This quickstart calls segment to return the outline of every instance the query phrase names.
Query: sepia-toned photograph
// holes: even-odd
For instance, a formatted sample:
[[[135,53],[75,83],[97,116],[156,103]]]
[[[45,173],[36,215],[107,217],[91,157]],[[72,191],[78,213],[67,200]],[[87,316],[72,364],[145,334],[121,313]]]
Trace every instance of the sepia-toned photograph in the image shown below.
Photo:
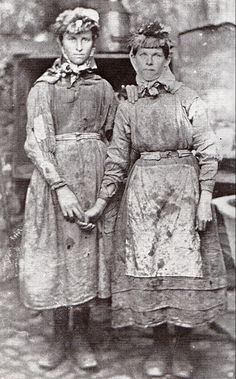
[[[236,216],[235,95],[235,0],[0,0],[0,379],[235,379],[235,220]]]

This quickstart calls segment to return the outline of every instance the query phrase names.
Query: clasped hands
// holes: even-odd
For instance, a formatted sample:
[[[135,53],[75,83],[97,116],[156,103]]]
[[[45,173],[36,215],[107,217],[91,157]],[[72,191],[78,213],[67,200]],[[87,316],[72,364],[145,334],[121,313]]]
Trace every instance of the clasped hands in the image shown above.
[[[80,227],[82,229],[86,231],[90,231],[95,228],[95,223],[102,214],[106,206],[106,201],[102,199],[98,199],[95,205],[87,211],[83,211],[75,194],[71,191],[69,187],[65,186],[60,188],[56,189],[58,201],[62,212],[66,220],[73,223],[76,222]]]

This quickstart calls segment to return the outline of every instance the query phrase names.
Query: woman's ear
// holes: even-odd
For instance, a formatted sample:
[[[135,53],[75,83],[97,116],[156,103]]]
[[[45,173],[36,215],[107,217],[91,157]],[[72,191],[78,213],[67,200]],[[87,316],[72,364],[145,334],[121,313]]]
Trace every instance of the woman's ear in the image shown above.
[[[96,70],[97,66],[94,58],[95,51],[95,47],[94,46],[91,50],[90,55],[87,62],[90,67],[91,68],[95,68]]]
[[[164,64],[164,67],[168,67],[170,64],[171,60],[171,56],[169,55]]]
[[[96,47],[94,44],[93,46],[90,53],[90,57],[93,57],[95,53]]]
[[[131,50],[129,55],[130,61],[133,67],[136,72],[137,73],[138,73],[137,71],[136,58],[136,54],[135,56],[132,50]]]
[[[60,48],[62,47],[63,36],[58,37],[60,36],[58,36],[56,39],[57,42]]]

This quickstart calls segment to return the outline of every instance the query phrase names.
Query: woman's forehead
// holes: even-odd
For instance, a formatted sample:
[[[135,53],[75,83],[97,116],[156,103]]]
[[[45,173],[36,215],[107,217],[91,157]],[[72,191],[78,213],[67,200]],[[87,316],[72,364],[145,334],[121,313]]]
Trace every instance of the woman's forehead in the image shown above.
[[[140,53],[145,52],[149,54],[162,53],[163,53],[163,51],[161,47],[140,47],[139,49],[138,47],[138,52]]]
[[[65,35],[75,37],[83,37],[81,36],[87,37],[91,37],[92,35],[92,31],[90,30],[86,31],[84,31],[77,33],[72,33],[67,31],[63,34]]]

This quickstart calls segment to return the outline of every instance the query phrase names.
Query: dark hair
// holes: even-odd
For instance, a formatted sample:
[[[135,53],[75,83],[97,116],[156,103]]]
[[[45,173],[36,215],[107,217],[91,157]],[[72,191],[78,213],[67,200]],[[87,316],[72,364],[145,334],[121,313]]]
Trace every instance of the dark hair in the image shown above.
[[[158,21],[155,21],[144,24],[135,31],[132,35],[129,41],[129,45],[134,55],[136,54],[139,48],[162,48],[166,60],[169,56],[171,51],[172,45],[169,35],[170,28],[166,27]]]
[[[170,49],[168,45],[166,44],[165,44],[162,46],[148,46],[148,44],[144,44],[143,46],[139,46],[138,48],[138,46],[134,48],[132,48],[132,52],[134,56],[135,56],[139,48],[143,47],[143,48],[147,47],[145,48],[161,48],[163,52],[165,59],[169,59],[168,58],[170,54]]]

